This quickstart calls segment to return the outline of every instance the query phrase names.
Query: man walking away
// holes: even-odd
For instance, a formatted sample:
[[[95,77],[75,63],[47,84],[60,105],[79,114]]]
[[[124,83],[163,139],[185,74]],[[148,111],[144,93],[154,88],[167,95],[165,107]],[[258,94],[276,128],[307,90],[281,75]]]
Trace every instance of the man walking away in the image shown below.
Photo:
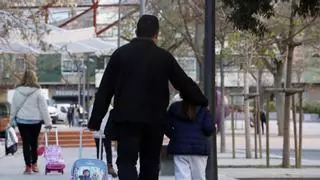
[[[72,127],[73,126],[73,122],[74,110],[73,104],[69,106],[71,107],[68,108],[67,114],[67,117],[69,125],[69,127]]]
[[[170,81],[174,88],[184,94],[187,101],[195,105],[207,106],[208,101],[199,88],[185,73],[171,54],[167,51],[157,46],[156,43],[159,31],[159,23],[157,17],[150,15],[143,15],[138,22],[136,32],[137,38],[135,38],[129,43],[117,49],[112,55],[104,73],[100,86],[97,93],[91,117],[87,128],[93,130],[99,130],[101,121],[107,112],[112,97],[114,96],[114,109],[110,116],[109,121],[112,121],[112,131],[118,143],[118,156],[117,161],[119,180],[159,180],[159,175],[160,151],[162,146],[164,131],[164,125],[167,121],[166,114],[167,107],[169,103],[169,88],[168,83]],[[140,159],[140,172],[138,176],[136,165],[138,158],[138,154]]]

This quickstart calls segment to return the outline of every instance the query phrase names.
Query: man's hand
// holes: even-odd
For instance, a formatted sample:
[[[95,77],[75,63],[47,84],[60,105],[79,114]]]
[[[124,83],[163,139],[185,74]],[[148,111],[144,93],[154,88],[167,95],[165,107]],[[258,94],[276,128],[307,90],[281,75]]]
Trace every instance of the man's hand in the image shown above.
[[[97,131],[91,128],[88,128],[89,131]]]
[[[16,126],[16,124],[12,121],[11,121],[7,124],[7,128],[5,129],[11,128],[9,127],[15,128]]]
[[[100,129],[100,127],[96,128],[97,127],[93,127],[93,125],[89,122],[92,122],[92,119],[90,119],[87,126],[87,129],[91,131],[99,131]]]

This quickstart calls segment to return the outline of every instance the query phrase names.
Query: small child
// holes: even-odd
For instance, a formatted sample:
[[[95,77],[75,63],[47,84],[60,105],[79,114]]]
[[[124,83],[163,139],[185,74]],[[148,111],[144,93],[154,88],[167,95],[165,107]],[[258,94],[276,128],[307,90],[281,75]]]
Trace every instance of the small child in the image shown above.
[[[208,156],[210,148],[208,138],[212,133],[214,129],[214,123],[213,118],[206,106],[204,107],[196,106],[184,100],[173,103],[170,107],[168,112],[169,120],[168,126],[165,134],[171,139],[168,146],[168,154],[172,154],[174,158],[174,168],[175,180],[206,180],[205,172],[207,161]]]
[[[116,172],[113,167],[112,158],[112,148],[111,137],[103,134],[102,145],[103,143],[106,153],[106,158],[108,169],[108,174],[112,175],[114,178],[118,176]],[[107,113],[103,119],[100,128],[100,130],[104,132],[104,130],[106,127],[110,113],[111,110],[113,109],[111,105],[110,106]],[[94,138],[96,146],[97,154],[97,158],[99,158],[99,137],[100,135],[98,131],[95,131],[94,134]],[[103,147],[100,156],[102,161],[103,159]],[[92,108],[92,107],[90,107],[90,114],[91,116]]]

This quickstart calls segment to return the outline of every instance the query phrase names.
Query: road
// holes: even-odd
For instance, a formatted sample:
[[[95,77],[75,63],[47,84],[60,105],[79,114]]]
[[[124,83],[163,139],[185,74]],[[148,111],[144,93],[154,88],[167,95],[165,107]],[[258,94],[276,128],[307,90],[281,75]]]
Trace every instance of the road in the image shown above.
[[[303,149],[302,152],[302,159],[309,160],[320,160],[320,149]],[[282,149],[272,149],[271,148],[270,153],[278,156],[282,156]],[[294,151],[295,150],[291,149],[290,154],[290,155],[293,159],[295,156]]]

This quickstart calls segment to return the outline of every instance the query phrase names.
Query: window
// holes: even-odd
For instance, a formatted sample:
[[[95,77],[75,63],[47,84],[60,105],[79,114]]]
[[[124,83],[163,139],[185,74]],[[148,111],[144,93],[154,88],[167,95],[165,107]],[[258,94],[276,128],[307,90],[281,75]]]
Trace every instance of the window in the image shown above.
[[[18,58],[17,57],[16,62],[15,66],[16,64],[15,69],[18,70],[23,70],[25,67],[25,63],[23,58]]]
[[[83,59],[82,57],[71,57],[67,54],[63,54],[62,57],[62,64],[61,69],[62,73],[76,73],[78,72],[78,68],[80,68],[82,63]],[[72,58],[76,58],[75,60]]]
[[[62,68],[62,72],[73,72],[73,65],[72,61],[68,60],[69,61],[63,61]]]
[[[78,68],[80,68],[82,63],[81,61],[77,61],[65,60],[64,62],[63,60],[62,67],[62,72],[70,73],[74,72],[78,72]]]
[[[177,58],[177,60],[179,64],[189,77],[190,76],[193,80],[197,80],[197,72],[196,63],[196,59],[191,57],[179,57],[181,58]]]
[[[61,108],[60,106],[60,111],[63,113],[67,113],[67,112],[66,108],[62,106]]]

